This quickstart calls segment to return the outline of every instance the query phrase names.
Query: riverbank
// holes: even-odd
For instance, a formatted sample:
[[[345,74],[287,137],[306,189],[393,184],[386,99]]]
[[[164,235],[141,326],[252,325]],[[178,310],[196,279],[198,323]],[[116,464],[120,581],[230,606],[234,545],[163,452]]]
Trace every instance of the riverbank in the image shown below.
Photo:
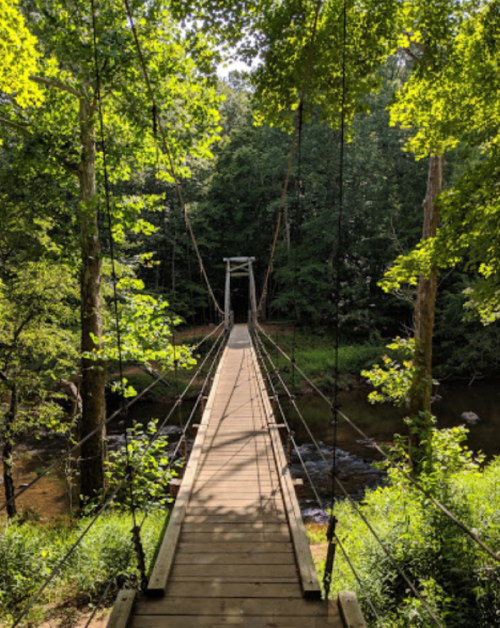
[[[335,384],[335,340],[331,334],[316,334],[296,329],[287,323],[267,323],[262,326],[265,331],[290,357],[295,356],[296,363],[312,382],[316,386],[327,394],[331,394]],[[382,341],[377,343],[343,344],[339,347],[339,389],[350,390],[366,385],[360,374],[362,370],[367,369],[379,361],[386,350],[385,343]],[[151,402],[170,401],[180,395],[197,370],[195,368],[188,370],[180,369],[176,372],[169,372],[144,398]],[[310,384],[295,370],[290,363],[263,335],[262,337],[271,357],[289,389],[296,394],[310,394],[313,390]],[[193,346],[216,327],[214,326],[187,328],[176,333],[176,344],[185,343]],[[125,374],[129,384],[133,386],[138,393],[149,387],[154,378],[136,366],[127,369]],[[195,378],[186,399],[195,398],[201,390],[205,375],[210,365],[210,359],[201,374]],[[215,336],[205,342],[198,352],[198,364],[203,359],[215,341]]]

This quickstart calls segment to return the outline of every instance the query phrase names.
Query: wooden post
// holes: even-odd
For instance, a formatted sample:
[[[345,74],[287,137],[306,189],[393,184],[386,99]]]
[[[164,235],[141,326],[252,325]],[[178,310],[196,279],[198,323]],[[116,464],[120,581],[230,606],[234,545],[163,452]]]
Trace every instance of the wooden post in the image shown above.
[[[287,461],[289,467],[291,465],[292,449],[292,439],[294,435],[294,431],[288,433],[287,440]]]
[[[231,277],[230,258],[224,258],[224,261],[226,261],[226,268],[225,291],[225,305],[224,309],[225,323],[225,330],[229,332],[231,323],[230,318],[230,307],[231,309],[230,300],[230,275]]]
[[[257,321],[257,306],[256,295],[255,282],[253,270],[253,261],[255,261],[255,258],[249,258],[248,266],[249,272],[250,299],[251,320],[250,321],[251,325],[255,325]]]
[[[169,484],[169,495],[172,497],[177,497],[177,496],[179,492],[182,481],[182,479],[178,478],[171,478]]]

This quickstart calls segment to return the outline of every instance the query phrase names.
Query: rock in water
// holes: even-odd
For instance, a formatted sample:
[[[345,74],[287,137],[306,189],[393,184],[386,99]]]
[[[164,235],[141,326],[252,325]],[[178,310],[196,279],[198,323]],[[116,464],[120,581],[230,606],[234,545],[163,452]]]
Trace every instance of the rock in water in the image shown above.
[[[461,419],[467,422],[468,424],[473,425],[479,422],[480,421],[480,417],[475,413],[470,411],[466,412],[461,413]]]

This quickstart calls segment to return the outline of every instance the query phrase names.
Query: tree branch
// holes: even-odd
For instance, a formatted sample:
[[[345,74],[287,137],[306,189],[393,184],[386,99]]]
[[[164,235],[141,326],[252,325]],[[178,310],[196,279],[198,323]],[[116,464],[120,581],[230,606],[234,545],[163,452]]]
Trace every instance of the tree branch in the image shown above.
[[[407,54],[413,59],[420,64],[421,58],[410,50],[410,48],[404,48],[403,51]]]
[[[0,123],[10,128],[15,131],[20,133],[26,137],[35,138],[35,136],[27,127],[15,122],[9,120],[2,117],[0,117]],[[79,171],[78,164],[69,161],[62,156],[52,155],[55,160],[69,173],[73,175],[78,175]],[[44,145],[48,147],[50,155],[50,145],[47,145],[47,142],[43,142]]]
[[[2,117],[0,117],[0,124],[2,124],[28,137],[34,137],[28,127],[22,125]]]
[[[84,94],[71,86],[56,80],[48,78],[35,76],[30,76],[30,80],[36,83],[43,85],[47,87],[53,87],[62,91],[65,91],[79,98],[83,98]]]

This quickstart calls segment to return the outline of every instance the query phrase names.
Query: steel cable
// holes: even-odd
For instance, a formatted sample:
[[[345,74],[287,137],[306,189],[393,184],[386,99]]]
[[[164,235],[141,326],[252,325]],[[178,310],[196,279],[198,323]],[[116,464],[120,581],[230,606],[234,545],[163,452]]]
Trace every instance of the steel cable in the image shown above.
[[[35,485],[51,471],[64,461],[84,443],[100,430],[103,426],[98,426],[64,453],[63,455],[41,472],[30,482],[7,501],[0,506],[0,512],[4,510],[8,504],[15,500]],[[123,407],[111,414],[102,425],[107,426],[113,420],[129,409],[133,405],[154,388],[161,380],[163,376],[160,376]],[[220,323],[211,333],[207,335],[193,348],[193,352],[197,351],[199,347],[222,327],[223,323]],[[190,387],[194,380],[193,378],[188,386]],[[183,394],[187,393],[186,389]]]
[[[500,562],[500,556],[489,547],[469,528],[454,515],[442,504],[437,500],[414,478],[402,468],[400,464],[384,451],[376,441],[370,437],[349,418],[346,414],[339,410],[339,414],[346,422],[350,426],[368,443],[390,463],[406,479],[410,482],[439,510],[446,516],[497,562]],[[299,373],[327,404],[330,406],[331,402],[328,398],[307,376],[302,369],[295,364],[295,367]],[[277,349],[289,362],[291,359],[263,329],[259,324],[257,327],[262,333]]]

